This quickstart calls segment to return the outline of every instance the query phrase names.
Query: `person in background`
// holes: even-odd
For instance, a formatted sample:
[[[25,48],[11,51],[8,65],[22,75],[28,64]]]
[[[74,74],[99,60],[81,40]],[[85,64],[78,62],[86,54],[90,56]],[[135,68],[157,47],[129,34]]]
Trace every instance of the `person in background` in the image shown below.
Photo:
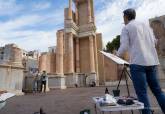
[[[37,91],[37,72],[32,71],[34,72],[32,72],[33,80],[33,86],[32,84],[33,88],[33,93],[36,93]]]
[[[46,71],[42,71],[44,72],[41,74],[41,91],[42,93],[43,84],[44,86],[44,92],[46,92],[46,88],[47,76]]]
[[[122,56],[124,52],[128,51],[129,52],[130,60],[130,70],[133,83],[137,96],[139,100],[140,101],[144,103],[144,110],[142,110],[142,114],[151,114],[150,105],[147,92],[147,86],[148,84],[152,92],[156,98],[161,108],[164,113],[165,114],[165,95],[162,91],[159,83],[157,78],[158,72],[157,67],[159,64],[159,62],[155,46],[156,45],[156,41],[153,32],[149,26],[144,23],[136,21],[135,19],[136,15],[136,13],[134,9],[127,9],[122,13],[124,13],[124,17],[123,15],[125,25],[122,30],[120,41],[120,47],[117,53],[117,56],[121,57]]]
[[[38,70],[38,73],[36,74],[37,78],[36,76],[37,82],[37,92],[40,92],[41,90],[41,81],[40,77],[41,79],[41,75]]]

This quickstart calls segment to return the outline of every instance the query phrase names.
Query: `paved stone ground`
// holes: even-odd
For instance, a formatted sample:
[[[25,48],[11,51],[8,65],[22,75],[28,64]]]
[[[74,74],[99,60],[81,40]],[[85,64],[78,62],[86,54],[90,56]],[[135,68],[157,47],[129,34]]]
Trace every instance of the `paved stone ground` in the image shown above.
[[[47,114],[79,114],[80,111],[84,109],[89,109],[91,110],[91,114],[95,114],[94,109],[94,105],[92,100],[92,96],[100,96],[104,95],[104,93],[105,87],[95,87],[93,88],[70,88],[63,90],[51,90],[50,92],[46,93],[29,94],[22,96],[16,96],[8,100],[6,105],[0,112],[0,114],[32,114],[37,111],[39,111],[39,108],[42,107],[46,113]],[[149,93],[152,104],[152,106],[157,106],[158,108],[158,105],[155,99],[151,93],[150,95]],[[123,95],[127,95],[125,86],[121,86],[123,87],[120,87],[122,96]],[[132,85],[130,88],[131,91],[131,95],[133,96],[135,95],[134,92]],[[155,114],[162,114],[160,110],[161,109],[159,109],[155,111]],[[108,88],[110,92],[116,87],[108,87]],[[123,112],[123,114],[131,114],[131,112]],[[139,114],[138,110],[137,112],[136,110],[134,114]],[[110,114],[121,114],[115,112]],[[163,88],[165,84],[164,83]]]

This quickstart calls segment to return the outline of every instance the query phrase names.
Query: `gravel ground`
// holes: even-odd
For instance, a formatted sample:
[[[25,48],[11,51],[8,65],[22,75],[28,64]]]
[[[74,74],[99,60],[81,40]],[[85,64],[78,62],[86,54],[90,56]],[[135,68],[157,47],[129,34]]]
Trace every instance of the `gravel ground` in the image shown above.
[[[0,109],[0,114],[32,114],[35,112],[39,111],[40,107],[42,107],[46,113],[47,114],[79,114],[81,110],[86,109],[90,109],[91,113],[91,114],[95,114],[94,109],[94,104],[92,100],[92,97],[95,96],[100,96],[104,95],[105,87],[94,87],[92,88],[70,88],[63,90],[51,90],[50,92],[46,93],[42,93],[28,94],[21,96],[16,96],[8,100],[5,107],[1,110]],[[149,94],[149,98],[150,96],[152,106],[158,107],[154,114],[162,114],[155,99],[152,94]],[[127,95],[126,88],[127,87],[123,86],[119,88],[121,89],[121,95]],[[130,86],[131,95],[134,96],[135,96],[135,94],[132,86]],[[112,95],[112,93],[111,91],[116,87],[108,87],[109,90]],[[123,112],[123,114],[131,114],[130,110],[129,112]],[[121,114],[118,112],[114,112],[110,114]],[[139,111],[135,111],[134,114],[139,114]]]

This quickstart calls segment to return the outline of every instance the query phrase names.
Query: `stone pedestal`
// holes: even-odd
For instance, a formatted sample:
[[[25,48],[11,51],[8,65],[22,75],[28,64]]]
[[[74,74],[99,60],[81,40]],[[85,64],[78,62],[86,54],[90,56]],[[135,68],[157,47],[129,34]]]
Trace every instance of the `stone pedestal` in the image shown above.
[[[0,65],[0,90],[5,90],[16,94],[17,95],[23,95],[22,91],[23,85],[23,68],[19,66],[5,65]]]
[[[93,83],[91,82],[95,82],[97,85],[97,78],[96,73],[91,73],[87,75],[86,80],[86,84],[87,86],[91,84]]]
[[[76,85],[78,81],[78,78],[76,74],[74,73],[67,73],[66,75],[65,73],[66,79],[66,86],[69,87],[75,87],[75,83]]]
[[[69,87],[75,87],[75,85],[76,83],[78,87],[83,87],[87,84],[84,83],[86,82],[85,79],[86,79],[85,74],[81,73],[67,73],[69,74],[65,74],[66,78],[66,86]]]
[[[53,75],[49,75],[49,80],[48,78],[49,82],[48,85],[50,89],[66,89],[65,80],[65,76],[58,74],[51,74]]]
[[[85,74],[81,73],[79,73],[77,74],[78,78],[78,86],[81,87],[85,87],[86,86],[86,82],[85,78],[86,80]]]
[[[34,82],[35,76],[29,75],[27,76],[25,76],[24,82],[24,86],[23,91],[26,92],[33,92],[34,87],[33,89],[34,86]],[[48,84],[49,84],[48,79],[47,78],[46,88],[46,92],[50,91],[49,90]],[[39,89],[41,85],[39,83],[38,87],[39,85]],[[43,88],[44,88],[44,87],[43,86]]]

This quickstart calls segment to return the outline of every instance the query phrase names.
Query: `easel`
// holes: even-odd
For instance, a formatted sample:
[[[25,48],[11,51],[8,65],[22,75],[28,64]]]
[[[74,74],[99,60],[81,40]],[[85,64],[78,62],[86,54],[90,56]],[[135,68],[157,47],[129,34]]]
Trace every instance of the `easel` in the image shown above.
[[[131,77],[128,71],[127,72],[127,67],[129,67],[129,64],[124,64],[124,66],[122,72],[120,76],[119,82],[117,86],[117,91],[119,89],[120,83],[122,79],[123,75],[125,78],[125,79],[127,90],[128,96],[130,96],[130,93],[128,85],[128,81],[127,74],[131,80]]]
[[[123,75],[125,78],[125,79],[127,90],[128,96],[129,98],[130,94],[128,83],[128,81],[127,74],[131,80],[131,77],[128,71],[127,70],[128,66],[129,68],[129,64],[124,64],[124,66],[122,72],[120,76],[119,82],[117,86],[117,91],[119,89],[120,83],[122,79]],[[133,110],[131,110],[131,113],[133,114]]]

